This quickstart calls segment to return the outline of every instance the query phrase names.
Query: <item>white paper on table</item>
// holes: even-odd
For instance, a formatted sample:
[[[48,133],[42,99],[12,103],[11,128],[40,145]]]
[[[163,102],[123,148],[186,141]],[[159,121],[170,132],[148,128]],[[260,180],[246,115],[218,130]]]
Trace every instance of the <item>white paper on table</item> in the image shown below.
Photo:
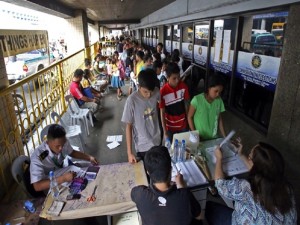
[[[208,183],[207,179],[205,177],[194,161],[195,160],[187,160],[183,162],[172,163],[172,181],[175,181],[175,176],[176,176],[178,172],[182,174],[185,181],[187,185],[187,187],[194,187],[198,185],[203,185]]]
[[[124,136],[120,135],[110,135],[112,136],[107,136],[106,142],[114,142],[114,141],[118,142],[122,142],[122,137]]]
[[[113,149],[119,146],[121,144],[119,142],[115,141],[112,142],[106,145],[110,148],[108,149]]]
[[[83,177],[85,175],[87,168],[88,167],[82,168],[78,167],[73,165],[69,166],[68,166],[54,171],[54,176],[57,177],[62,175],[70,171],[74,172],[76,173],[76,177]]]
[[[234,148],[235,147],[231,144],[225,144],[222,149],[223,156],[222,161],[222,166],[223,172],[225,172],[228,176],[232,176],[243,173],[248,172],[248,169],[242,160],[239,155],[235,154],[230,148]],[[216,157],[214,153],[216,148],[216,145],[212,147],[208,148],[204,151],[206,151],[207,164],[212,175],[214,174],[216,161]]]

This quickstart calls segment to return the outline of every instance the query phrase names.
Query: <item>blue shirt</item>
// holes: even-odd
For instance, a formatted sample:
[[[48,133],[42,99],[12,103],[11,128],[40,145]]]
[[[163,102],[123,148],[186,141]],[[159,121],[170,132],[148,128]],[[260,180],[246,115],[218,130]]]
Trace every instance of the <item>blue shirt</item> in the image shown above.
[[[234,177],[234,178],[230,180],[220,179],[216,180],[215,186],[218,190],[219,194],[231,200],[235,201],[233,214],[232,215],[232,225],[292,225],[296,225],[297,221],[297,213],[294,198],[292,198],[293,206],[289,212],[283,215],[279,212],[273,215],[267,211],[261,206],[259,202],[255,202],[251,188],[249,182],[243,179],[238,179]]]

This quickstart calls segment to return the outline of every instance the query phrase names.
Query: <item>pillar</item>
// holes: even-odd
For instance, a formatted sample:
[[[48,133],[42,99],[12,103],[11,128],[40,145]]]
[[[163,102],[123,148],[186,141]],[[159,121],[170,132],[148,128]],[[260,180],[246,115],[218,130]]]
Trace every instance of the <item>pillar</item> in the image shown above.
[[[3,55],[1,48],[0,49],[0,106],[1,104],[0,111],[0,184],[0,199],[7,195],[12,185],[13,180],[11,172],[11,165],[13,160],[19,155],[24,154],[24,150],[20,135],[18,128],[18,123],[16,115],[14,109],[13,99],[11,93],[4,94],[3,90],[7,88],[9,84],[6,72],[5,63]]]
[[[288,22],[286,28],[280,67],[276,90],[274,98],[273,106],[268,133],[268,137],[269,141],[279,148],[285,159],[286,165],[287,175],[294,188],[296,197],[298,201],[298,208],[300,201],[300,165],[299,161],[300,157],[300,137],[299,139],[300,131],[300,78],[299,74],[300,68],[300,47],[299,43],[300,31],[300,4],[291,5],[288,17]]]

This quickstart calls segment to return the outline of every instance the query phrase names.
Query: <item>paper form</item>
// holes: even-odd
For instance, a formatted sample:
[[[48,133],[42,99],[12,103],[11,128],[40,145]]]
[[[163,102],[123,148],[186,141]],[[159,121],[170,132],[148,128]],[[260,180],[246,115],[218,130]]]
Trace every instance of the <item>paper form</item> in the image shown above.
[[[175,181],[175,176],[177,175],[177,171],[178,171],[183,175],[183,179],[184,179],[187,185],[187,187],[192,187],[200,185],[207,184],[208,182],[204,175],[202,173],[193,160],[186,160],[188,161],[180,162],[175,163],[177,164],[172,163],[172,181]]]

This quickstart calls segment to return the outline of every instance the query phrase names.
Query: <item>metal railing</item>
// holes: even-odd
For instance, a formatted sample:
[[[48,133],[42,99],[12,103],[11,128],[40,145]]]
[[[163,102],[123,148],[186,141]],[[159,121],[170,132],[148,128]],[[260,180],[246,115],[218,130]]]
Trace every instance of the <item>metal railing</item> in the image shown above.
[[[14,108],[8,116],[9,118],[0,117],[0,161],[6,160],[6,165],[0,164],[0,183],[4,184],[5,188],[1,187],[1,191],[8,192],[12,177],[6,174],[14,158],[21,154],[30,156],[34,149],[41,143],[39,134],[42,128],[49,124],[53,123],[50,114],[53,110],[61,115],[68,109],[64,97],[69,90],[69,86],[72,80],[74,71],[78,68],[83,68],[84,64],[84,57],[95,58],[98,42],[88,48],[77,52],[26,78],[0,91],[0,99],[8,99],[13,101]],[[8,119],[13,124],[14,128],[7,131],[7,123]],[[17,152],[12,153],[10,149],[15,148],[16,143],[20,141]]]

